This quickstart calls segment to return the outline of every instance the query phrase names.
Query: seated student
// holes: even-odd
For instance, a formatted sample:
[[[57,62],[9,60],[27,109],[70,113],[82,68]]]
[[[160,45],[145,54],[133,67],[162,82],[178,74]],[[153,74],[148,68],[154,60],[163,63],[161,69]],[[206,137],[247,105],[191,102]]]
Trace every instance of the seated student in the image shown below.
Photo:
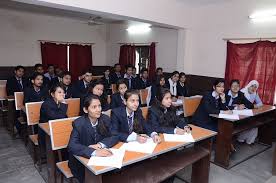
[[[168,79],[167,84],[167,89],[168,87],[172,95],[173,99],[173,101],[176,101],[177,99],[177,85],[179,78],[179,73],[178,71],[174,71],[172,74],[172,76]]]
[[[28,80],[23,77],[24,75],[25,68],[22,66],[16,66],[14,70],[14,76],[13,76],[7,80],[6,87],[8,97],[9,96],[13,96],[14,94],[14,92],[22,92],[28,84]]]
[[[235,79],[230,81],[230,90],[226,91],[226,103],[229,109],[237,109],[239,110],[247,108],[250,109],[254,108],[254,106],[244,95],[240,90],[240,81]]]
[[[88,70],[82,74],[85,74],[83,75],[83,79],[76,81],[77,82],[73,84],[73,97],[76,98],[80,98],[84,97],[87,93],[88,88],[90,83],[92,80],[92,71],[90,70]]]
[[[72,98],[73,92],[73,90],[71,82],[71,73],[69,71],[65,71],[63,74],[61,83],[60,83],[64,90],[65,94],[65,99]]]
[[[162,75],[163,75],[163,68],[159,67],[157,69],[156,67],[156,71],[155,74],[156,72],[156,77]]]
[[[97,95],[100,99],[101,103],[102,111],[106,111],[110,109],[110,107],[107,101],[107,96],[104,90],[104,85],[102,81],[100,80],[93,80],[88,89],[88,92],[86,96],[89,95],[94,94],[92,95]],[[84,101],[83,99],[82,101]]]
[[[86,158],[90,158],[92,156],[99,156],[104,157],[113,155],[107,148],[114,146],[118,141],[117,137],[111,135],[111,122],[108,116],[101,113],[101,105],[99,97],[94,95],[90,95],[85,99],[84,104],[83,110],[85,114],[77,119],[73,123],[73,130],[72,130],[68,146],[69,158],[69,166],[73,175],[77,178],[80,183],[84,183],[85,170],[83,165],[76,159],[75,159],[74,155],[81,156]]]
[[[131,65],[127,65],[125,66],[126,72],[124,76],[124,78],[128,86],[128,89],[136,89],[135,79],[133,77],[133,66]]]
[[[35,72],[31,78],[31,81],[32,85],[24,89],[24,103],[31,102],[37,102],[44,101],[48,96],[48,90],[47,88],[43,86],[43,75],[39,73]]]
[[[55,69],[53,64],[49,64],[47,67],[47,71],[49,71],[43,75],[47,78],[48,78],[51,83],[52,79],[54,79],[56,77],[55,73]]]
[[[111,83],[110,72],[110,68],[108,68],[104,71],[104,75],[101,79],[104,84],[105,91],[106,91],[109,96],[112,92],[111,89]]]
[[[148,70],[146,68],[142,68],[141,71],[141,75],[140,79],[138,76],[136,79],[136,89],[144,89],[152,85],[151,84],[151,83],[148,78]]]
[[[118,81],[116,85],[116,88],[118,92],[115,93],[111,95],[111,109],[113,109],[119,107],[123,107],[125,106],[125,102],[124,95],[128,88],[127,89],[127,85],[126,82],[122,79],[118,80]]]
[[[217,131],[217,120],[216,120],[208,115],[213,114],[218,114],[221,112],[227,114],[232,114],[232,110],[227,110],[226,103],[226,101],[224,91],[224,80],[222,79],[218,79],[214,81],[213,86],[213,91],[207,93],[203,95],[203,97],[192,119],[195,125],[205,128],[210,130]]]
[[[35,72],[40,73],[43,77],[43,86],[47,88],[50,87],[50,80],[46,77],[44,76],[44,72],[43,65],[41,64],[35,64],[34,68]]]
[[[180,118],[180,117],[176,115],[176,110],[172,105],[172,97],[169,89],[165,88],[160,88],[157,92],[156,98],[154,103],[150,109],[149,107],[149,116],[148,120],[149,122],[152,126],[153,130],[159,133],[177,134],[181,135],[185,133],[186,132],[190,132],[190,128],[185,121],[184,118]]]
[[[179,75],[179,80],[177,84],[177,96],[187,97],[189,96],[187,84],[186,86],[186,77],[185,73],[181,72]]]
[[[161,88],[166,88],[165,77],[164,75],[159,75],[158,77],[157,75],[155,82],[152,86],[151,89],[151,98],[150,105],[152,105],[155,100],[156,94],[158,89],[159,90]]]
[[[262,106],[263,106],[263,104],[257,92],[259,85],[258,81],[254,80],[253,80],[249,82],[249,84],[244,87],[241,91],[242,92],[243,92],[245,97],[253,104],[254,108],[258,108]],[[245,142],[250,145],[250,144],[254,143],[258,135],[258,128],[254,128],[243,132],[238,136],[237,140],[242,143]]]
[[[55,77],[52,79],[50,84],[52,85],[50,86],[56,85],[57,85],[57,84],[62,82],[63,73],[64,71],[62,69],[58,68],[55,69],[56,73],[55,71]]]
[[[49,121],[50,120],[60,119],[63,118],[67,118],[67,111],[68,105],[64,103],[64,90],[61,85],[54,85],[56,86],[52,86],[50,90],[50,95],[42,104],[40,111],[40,123],[45,123]],[[39,128],[38,129],[38,137],[39,143],[43,150],[45,150],[46,145],[45,140],[45,132]]]
[[[132,72],[132,76],[134,79],[138,78],[136,79],[140,78],[140,74],[136,74],[137,72],[136,66],[135,68],[134,66]]]
[[[118,80],[123,78],[123,76],[121,72],[121,65],[117,63],[117,64],[114,65],[114,74],[113,72],[110,76],[111,82],[112,84],[116,84],[118,81]]]
[[[145,143],[147,140],[148,136],[151,136],[153,138],[154,142],[158,143],[161,142],[161,139],[156,132],[153,132],[149,124],[146,123],[143,116],[142,117],[142,112],[140,108],[139,107],[139,94],[134,90],[127,90],[124,96],[126,105],[125,107],[121,107],[113,109],[112,108],[111,114],[112,130],[112,134],[119,137],[119,140],[123,142],[137,141],[140,143]]]

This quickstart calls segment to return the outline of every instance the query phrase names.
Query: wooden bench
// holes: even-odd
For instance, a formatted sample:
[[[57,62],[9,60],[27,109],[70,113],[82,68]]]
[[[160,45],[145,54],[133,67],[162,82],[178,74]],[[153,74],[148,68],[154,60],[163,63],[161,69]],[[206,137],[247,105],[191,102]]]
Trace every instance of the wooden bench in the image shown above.
[[[183,100],[183,110],[184,116],[187,120],[191,118],[194,114],[198,107],[201,101],[202,97],[203,96],[194,96],[190,97],[184,97]]]
[[[147,102],[149,89],[143,89],[139,90],[140,102],[141,100],[141,105],[147,105]]]
[[[140,109],[142,110],[142,114],[145,120],[146,119],[147,121],[148,117],[148,111],[149,107],[141,107]]]
[[[7,85],[2,82],[2,84],[0,84],[0,102],[1,102],[0,106],[0,110],[1,124],[4,126],[8,125],[7,124],[7,115],[8,111],[7,108],[8,108],[6,103],[5,105],[5,102],[7,99],[6,86]],[[2,80],[0,80],[0,81],[4,81]]]
[[[25,110],[24,107],[25,109],[24,104],[24,93],[22,92],[14,92],[15,102],[15,106],[16,110]]]
[[[117,92],[117,89],[116,84],[111,84],[112,95],[113,94]]]

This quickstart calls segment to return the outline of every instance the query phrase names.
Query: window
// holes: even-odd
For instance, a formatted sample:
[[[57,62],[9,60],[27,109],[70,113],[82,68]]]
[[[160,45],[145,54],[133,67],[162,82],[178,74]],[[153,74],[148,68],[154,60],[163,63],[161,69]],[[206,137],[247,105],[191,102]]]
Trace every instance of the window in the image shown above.
[[[135,62],[136,74],[140,74],[139,73],[142,68],[148,68],[150,56],[150,47],[148,46],[136,46],[136,60]]]

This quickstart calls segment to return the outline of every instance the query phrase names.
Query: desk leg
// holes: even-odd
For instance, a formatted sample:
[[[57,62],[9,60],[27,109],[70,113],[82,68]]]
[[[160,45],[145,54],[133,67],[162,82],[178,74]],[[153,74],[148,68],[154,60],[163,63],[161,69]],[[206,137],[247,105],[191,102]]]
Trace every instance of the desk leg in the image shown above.
[[[97,176],[93,174],[90,170],[85,167],[85,183],[100,183],[104,182],[102,180],[102,175],[97,175]]]
[[[46,144],[47,160],[47,167],[48,179],[48,183],[55,183],[56,177],[56,172],[55,174],[56,169],[55,156],[54,152],[51,147],[51,145],[50,136],[48,135],[45,136]]]
[[[14,101],[8,101],[8,114],[7,119],[8,123],[7,126],[9,131],[11,131],[12,135],[14,135],[14,131],[15,115],[16,115],[15,112],[15,105]]]
[[[196,145],[196,146],[200,146],[206,149],[210,152],[209,156],[206,156],[193,164],[192,167],[192,183],[208,183],[209,181],[210,162],[211,150],[211,139],[207,139],[197,144]]]
[[[274,157],[273,164],[272,175],[274,175],[275,177],[276,173],[276,148],[275,146],[274,153]]]
[[[218,124],[218,134],[216,140],[215,162],[215,163],[225,168],[227,168],[229,165],[229,160],[231,148],[232,139],[233,129],[234,131],[233,123],[231,122],[226,121],[222,119],[219,119]]]

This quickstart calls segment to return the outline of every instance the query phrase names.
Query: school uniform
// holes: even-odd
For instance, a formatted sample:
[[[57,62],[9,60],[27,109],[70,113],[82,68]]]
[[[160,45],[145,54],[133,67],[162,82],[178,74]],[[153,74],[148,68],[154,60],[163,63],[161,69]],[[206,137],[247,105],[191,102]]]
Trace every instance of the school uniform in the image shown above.
[[[186,84],[187,83],[183,84],[179,82],[178,81],[176,88],[177,86],[177,96],[181,96],[188,97],[189,96],[188,89],[188,88]]]
[[[125,107],[123,95],[122,97],[119,92],[112,94],[111,97],[111,103],[110,108],[112,109],[120,107]]]
[[[151,97],[150,104],[151,106],[154,102],[156,98],[157,90],[160,90],[160,87],[165,88],[167,88],[166,85],[162,86],[158,85],[152,85],[151,90]]]
[[[73,127],[70,138],[68,146],[69,158],[69,166],[73,175],[78,179],[80,183],[84,183],[84,166],[76,159],[75,159],[74,155],[81,156],[86,158],[90,158],[90,157],[95,155],[95,149],[88,147],[88,146],[99,143],[104,147],[110,148],[115,145],[118,141],[117,137],[111,135],[111,123],[110,118],[106,115],[102,114],[94,126],[86,115],[79,118],[74,121],[72,125]],[[101,131],[100,125],[104,125],[106,130],[105,133]]]
[[[53,86],[58,84],[62,82],[62,78],[60,77],[55,77],[50,80],[50,85]]]
[[[104,89],[108,95],[112,94],[111,85],[111,78],[110,77],[106,78],[107,77],[102,77],[101,80],[102,81],[104,85]]]
[[[72,98],[73,96],[73,86],[72,85],[66,86],[65,85],[63,86],[65,95],[65,99]]]
[[[240,90],[235,96],[232,95],[231,90],[227,90],[229,91],[226,91],[226,103],[229,109],[233,110],[236,107],[233,105],[238,104],[236,105],[244,104],[247,109],[253,109],[254,107],[254,106],[244,95]]]
[[[73,85],[73,95],[72,93],[73,98],[80,98],[84,97],[87,93],[88,87],[89,87],[89,83],[87,83],[83,80],[80,80],[76,81]]]
[[[119,140],[123,142],[131,141],[135,141],[137,136],[137,134],[146,134],[150,136],[152,136],[154,132],[152,131],[151,126],[147,123],[142,115],[142,112],[140,108],[136,111],[130,114],[128,114],[126,107],[120,107],[118,108],[112,109],[111,114],[112,130],[112,134],[116,136],[118,136]],[[138,123],[137,127],[133,125],[136,120]]]
[[[107,99],[103,96],[104,94],[98,98],[100,98],[100,99],[102,111],[106,111],[110,109],[110,105],[108,104]],[[80,98],[80,110],[81,108],[80,113],[80,115],[84,115],[84,113],[83,108],[85,99],[89,96],[93,94],[89,92],[90,93],[85,94],[84,96]]]
[[[220,112],[220,110],[227,110],[226,103],[223,104],[219,96],[216,96],[214,91],[212,92],[208,92],[204,95],[194,115],[193,116],[192,120],[195,125],[205,128],[210,130],[217,131],[217,120],[209,116],[211,114],[219,114]]]
[[[12,77],[7,80],[6,87],[8,97],[9,96],[14,96],[14,92],[20,92],[24,91],[24,88],[26,88],[28,84],[28,80],[24,78],[18,78],[15,76]]]
[[[51,87],[51,83],[49,79],[42,74],[43,78],[43,85],[41,85],[45,88],[50,88]],[[32,86],[33,85],[31,81],[32,80],[31,76],[29,79],[29,83],[28,86]]]
[[[136,89],[140,89],[138,90],[143,89],[144,89],[150,86],[151,86],[151,82],[147,79],[148,80],[145,80],[142,78],[137,77],[135,80],[136,84]]]
[[[166,83],[166,87],[170,90],[170,92],[173,97],[177,97],[177,82],[174,83],[171,78],[169,78]]]
[[[36,92],[33,86],[29,87],[28,87],[24,89],[24,103],[33,102],[38,102],[43,101],[49,96],[48,91],[48,89],[44,87],[42,87],[37,91]]]
[[[119,79],[123,79],[123,74],[121,73],[114,73],[116,72],[110,74],[110,79],[112,84],[116,84],[117,83]]]
[[[128,89],[137,89],[136,84],[136,82],[135,78],[134,78],[131,76],[129,76],[125,74],[124,79],[128,87]]]
[[[44,74],[45,77],[49,79],[50,83],[55,77],[56,79],[56,77],[55,73],[54,75],[50,75],[48,71],[47,73]]]

